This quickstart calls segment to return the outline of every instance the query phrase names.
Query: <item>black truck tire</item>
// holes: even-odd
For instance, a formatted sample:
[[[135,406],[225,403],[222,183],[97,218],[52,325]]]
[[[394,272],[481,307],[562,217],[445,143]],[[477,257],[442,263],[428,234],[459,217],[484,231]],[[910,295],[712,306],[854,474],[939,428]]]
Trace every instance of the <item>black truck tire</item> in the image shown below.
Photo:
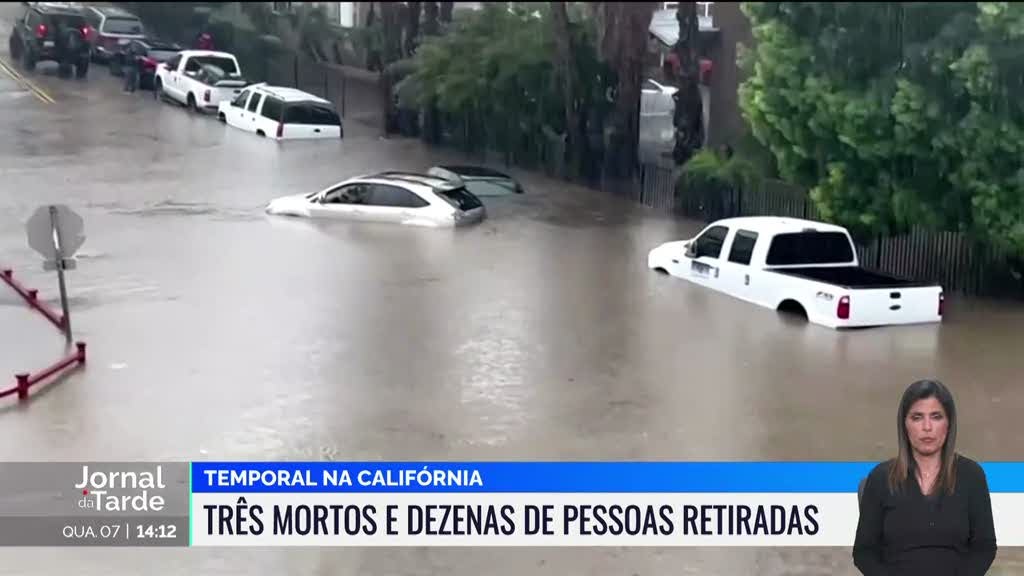
[[[84,78],[87,76],[90,65],[88,55],[79,60],[75,68],[76,77],[80,79]]]
[[[21,56],[21,60],[22,66],[25,70],[30,72],[35,69],[36,61],[34,56],[31,52],[31,50],[26,48]]]

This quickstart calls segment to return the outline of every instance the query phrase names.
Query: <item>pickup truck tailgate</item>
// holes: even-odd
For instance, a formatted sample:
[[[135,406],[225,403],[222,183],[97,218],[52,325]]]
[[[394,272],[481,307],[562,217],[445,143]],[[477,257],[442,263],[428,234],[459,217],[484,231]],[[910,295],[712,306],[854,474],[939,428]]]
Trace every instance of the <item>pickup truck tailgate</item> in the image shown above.
[[[841,326],[874,326],[900,324],[911,324],[940,322],[942,318],[944,295],[941,286],[889,288],[873,288],[853,289],[839,299],[836,310]]]

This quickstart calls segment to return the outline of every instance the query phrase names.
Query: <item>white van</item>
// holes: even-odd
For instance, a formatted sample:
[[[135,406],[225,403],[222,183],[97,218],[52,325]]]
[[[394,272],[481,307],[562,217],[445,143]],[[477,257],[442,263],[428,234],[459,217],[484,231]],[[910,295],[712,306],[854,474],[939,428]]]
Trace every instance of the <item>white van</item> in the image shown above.
[[[270,86],[262,83],[248,86],[232,100],[221,102],[218,107],[218,118],[229,125],[265,137],[279,140],[292,139],[343,139],[343,124],[333,104],[327,100],[293,88]]]

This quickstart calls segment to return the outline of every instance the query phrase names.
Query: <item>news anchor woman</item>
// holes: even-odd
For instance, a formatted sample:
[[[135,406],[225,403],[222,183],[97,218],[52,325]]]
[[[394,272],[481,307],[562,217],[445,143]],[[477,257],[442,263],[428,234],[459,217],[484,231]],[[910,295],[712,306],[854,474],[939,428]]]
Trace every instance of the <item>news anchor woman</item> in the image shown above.
[[[957,417],[952,395],[942,382],[923,380],[911,384],[904,393],[898,411],[898,452],[896,457],[875,467],[864,482],[853,554],[854,563],[864,576],[984,576],[995,559],[997,546],[986,474],[977,462],[956,453]]]

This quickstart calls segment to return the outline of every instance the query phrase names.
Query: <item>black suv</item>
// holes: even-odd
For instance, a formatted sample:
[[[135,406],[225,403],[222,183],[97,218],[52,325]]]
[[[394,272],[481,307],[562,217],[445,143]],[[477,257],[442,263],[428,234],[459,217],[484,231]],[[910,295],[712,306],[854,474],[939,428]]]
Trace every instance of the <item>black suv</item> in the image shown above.
[[[37,2],[27,4],[24,14],[16,21],[9,42],[9,51],[12,58],[19,60],[24,68],[29,71],[33,70],[37,62],[52,61],[59,63],[60,74],[67,76],[73,66],[78,78],[85,77],[88,71],[91,52],[91,37],[93,33],[81,9],[73,5],[55,3]]]

